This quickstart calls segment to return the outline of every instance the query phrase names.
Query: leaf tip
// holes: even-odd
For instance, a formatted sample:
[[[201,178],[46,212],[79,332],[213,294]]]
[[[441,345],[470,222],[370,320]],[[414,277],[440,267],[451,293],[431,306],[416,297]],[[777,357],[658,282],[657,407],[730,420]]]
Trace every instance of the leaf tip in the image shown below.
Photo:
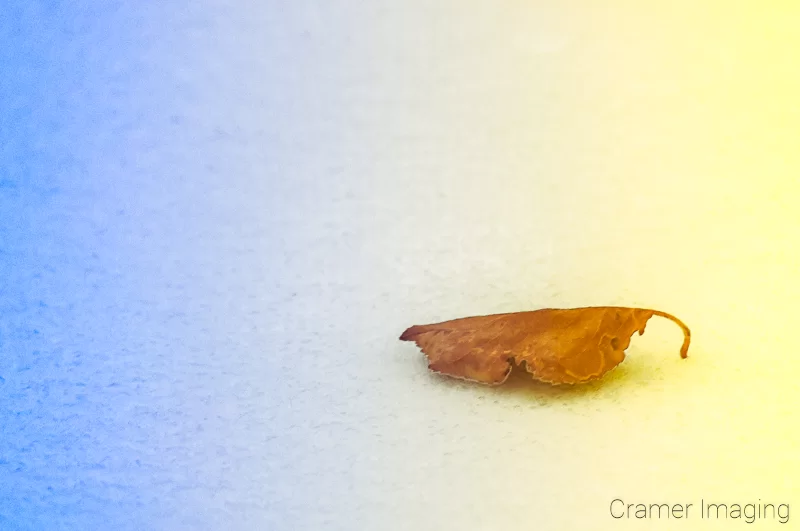
[[[420,334],[424,331],[424,327],[419,325],[415,325],[410,327],[403,332],[399,338],[402,341],[412,341]]]

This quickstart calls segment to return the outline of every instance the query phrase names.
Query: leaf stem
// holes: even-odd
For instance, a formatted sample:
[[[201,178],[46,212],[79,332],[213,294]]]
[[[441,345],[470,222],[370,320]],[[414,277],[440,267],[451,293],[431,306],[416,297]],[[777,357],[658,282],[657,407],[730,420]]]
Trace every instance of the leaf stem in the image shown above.
[[[679,319],[673,315],[659,310],[650,310],[654,314],[668,319],[674,322],[682,329],[684,336],[684,341],[680,353],[682,358],[687,358],[689,345],[691,340],[691,332],[687,325],[685,324]]]

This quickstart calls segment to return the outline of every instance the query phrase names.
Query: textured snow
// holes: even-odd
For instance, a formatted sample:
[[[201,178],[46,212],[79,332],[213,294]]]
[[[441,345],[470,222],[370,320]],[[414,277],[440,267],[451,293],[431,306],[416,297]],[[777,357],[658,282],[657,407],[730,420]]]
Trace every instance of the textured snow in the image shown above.
[[[607,11],[585,6],[552,10],[525,3],[455,2],[41,2],[10,0],[0,22],[0,530],[602,529],[637,524],[611,520],[607,506],[614,497],[679,503],[712,497],[724,502],[794,501],[800,469],[796,421],[798,349],[792,305],[798,300],[796,150],[785,130],[796,123],[797,78],[786,14],[769,12],[754,22],[677,4],[669,13],[619,2]],[[688,361],[678,358],[681,335],[668,323],[651,323],[620,368],[599,384],[563,391],[518,381],[494,390],[430,375],[418,350],[396,339],[407,326],[477,314],[584,305],[644,306],[673,312],[694,329]],[[769,27],[773,40],[764,45],[760,27]]]

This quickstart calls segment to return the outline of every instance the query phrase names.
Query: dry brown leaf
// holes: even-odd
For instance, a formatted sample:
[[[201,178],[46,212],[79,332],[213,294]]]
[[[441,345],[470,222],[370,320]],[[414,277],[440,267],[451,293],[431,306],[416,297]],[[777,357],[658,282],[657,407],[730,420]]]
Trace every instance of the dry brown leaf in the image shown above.
[[[553,384],[576,384],[598,379],[622,362],[634,331],[643,334],[648,320],[655,315],[667,318],[679,325],[684,332],[684,341],[680,353],[686,359],[691,337],[690,329],[673,315],[656,310],[620,307],[586,307],[571,309],[543,309],[532,311],[463,318],[434,324],[411,326],[400,336],[401,340],[415,342],[427,356],[431,370],[458,378],[489,384],[501,384],[507,379],[514,363],[525,367],[534,379]]]

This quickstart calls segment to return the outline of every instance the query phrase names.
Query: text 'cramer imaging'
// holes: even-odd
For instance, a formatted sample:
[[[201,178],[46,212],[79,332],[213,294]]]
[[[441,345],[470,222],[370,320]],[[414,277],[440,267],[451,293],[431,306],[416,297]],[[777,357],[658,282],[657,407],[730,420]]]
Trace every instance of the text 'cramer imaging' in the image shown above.
[[[702,499],[697,503],[630,503],[618,498],[611,501],[609,508],[611,516],[615,519],[634,519],[638,520],[651,519],[682,519],[737,520],[752,524],[758,520],[772,520],[782,523],[788,523],[790,516],[790,507],[788,503],[764,503],[760,500],[756,503],[712,503]]]

